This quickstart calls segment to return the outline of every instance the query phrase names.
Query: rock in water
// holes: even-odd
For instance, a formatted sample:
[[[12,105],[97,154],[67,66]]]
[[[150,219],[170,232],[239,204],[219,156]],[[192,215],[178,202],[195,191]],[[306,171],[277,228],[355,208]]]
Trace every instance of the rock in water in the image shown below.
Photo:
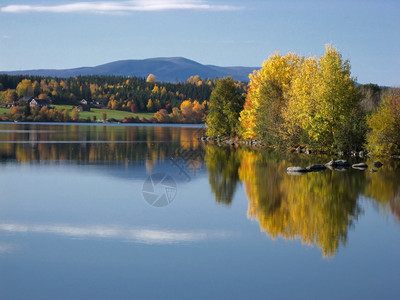
[[[307,167],[306,169],[309,171],[322,171],[326,169],[326,166],[319,164],[315,165],[312,165]]]
[[[310,170],[306,170],[308,169],[301,167],[295,166],[293,167],[288,167],[287,169],[287,173],[290,175],[302,175],[308,172]]]
[[[362,170],[364,170],[368,168],[368,165],[364,163],[357,163],[359,164],[354,164],[353,163],[352,168]]]
[[[325,164],[325,166],[330,167],[348,167],[351,165],[345,160],[337,160],[333,161],[333,160]]]
[[[383,166],[383,164],[379,161],[377,161],[373,163],[373,165],[375,168],[379,168]]]

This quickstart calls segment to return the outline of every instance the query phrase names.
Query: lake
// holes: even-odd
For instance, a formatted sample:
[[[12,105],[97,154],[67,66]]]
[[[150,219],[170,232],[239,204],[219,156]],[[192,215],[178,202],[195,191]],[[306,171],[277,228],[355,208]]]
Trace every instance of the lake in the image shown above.
[[[293,165],[304,166],[315,163],[326,163],[331,157],[293,155],[247,148],[231,148],[206,145],[197,140],[205,131],[201,126],[126,126],[59,124],[1,124],[0,129],[0,299],[7,299],[283,299],[398,299],[400,271],[400,161],[383,161],[384,165],[374,173],[354,169],[342,170],[328,170],[297,176],[286,174],[286,168]],[[373,160],[367,160],[367,165],[372,166]]]

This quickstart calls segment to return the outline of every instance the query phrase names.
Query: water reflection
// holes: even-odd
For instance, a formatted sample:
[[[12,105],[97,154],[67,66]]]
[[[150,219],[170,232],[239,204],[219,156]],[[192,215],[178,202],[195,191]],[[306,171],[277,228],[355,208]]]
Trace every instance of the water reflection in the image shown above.
[[[386,161],[384,166],[375,173],[366,173],[366,177],[367,185],[365,191],[365,196],[373,199],[381,209],[385,210],[389,208],[391,212],[396,216],[400,223],[400,162],[396,160],[392,160],[390,161]],[[368,162],[372,164],[372,161]]]
[[[232,236],[231,232],[211,230],[173,230],[146,228],[138,228],[115,226],[96,225],[88,226],[86,225],[76,226],[61,224],[32,224],[10,223],[0,223],[0,232],[17,233],[32,233],[65,236],[73,238],[98,239],[115,239],[140,243],[151,244],[164,244],[183,243],[196,242],[213,239],[223,239]],[[11,249],[9,246],[0,244],[0,253]]]
[[[311,173],[301,176],[289,176],[285,169],[292,164],[305,166],[312,163],[322,163],[331,159],[312,156],[287,156],[271,151],[259,151],[229,147],[225,148],[200,144],[197,138],[203,134],[204,129],[179,127],[103,126],[57,125],[41,125],[1,124],[0,129],[0,162],[18,164],[57,164],[65,162],[84,165],[91,164],[132,166],[139,165],[149,173],[157,164],[170,168],[178,168],[180,173],[187,172],[186,181],[190,183],[191,174],[195,174],[205,164],[207,168],[209,185],[217,203],[231,205],[239,185],[243,183],[248,200],[247,217],[258,221],[261,229],[271,238],[300,239],[303,243],[319,247],[324,256],[332,257],[346,244],[349,230],[355,226],[357,220],[363,211],[360,199],[369,198],[380,211],[395,215],[400,222],[400,163],[395,161],[384,162],[384,166],[375,173],[350,169],[344,172],[327,170],[319,173]],[[76,233],[77,228],[64,228]],[[119,229],[119,234],[130,231]],[[93,229],[85,228],[84,232]],[[139,234],[133,231],[128,234]],[[372,165],[372,160],[366,163]],[[161,235],[168,236],[167,232]]]
[[[198,158],[204,156],[203,149],[200,145],[197,137],[203,134],[203,128],[177,127],[108,126],[57,125],[29,125],[12,124],[8,125],[1,125],[0,128],[8,128],[0,131],[0,162],[15,161],[19,163],[58,162],[70,161],[80,164],[94,163],[131,164],[135,162],[144,162],[149,172],[157,162],[163,162],[170,158],[182,159],[182,149],[196,153],[187,159],[191,169],[200,168]]]
[[[210,146],[207,146],[205,160],[209,176],[209,182],[211,189],[215,196],[215,201],[228,205],[231,204],[239,179],[238,171],[240,164],[240,156],[234,148],[222,148]]]
[[[208,169],[211,188],[215,195],[217,201],[223,201],[230,203],[238,180],[243,181],[249,202],[248,209],[248,217],[258,221],[262,230],[273,239],[280,237],[287,239],[300,239],[303,243],[320,247],[324,256],[333,257],[341,246],[346,244],[349,229],[353,227],[362,211],[360,196],[372,197],[381,207],[390,207],[391,211],[399,217],[400,198],[399,169],[397,165],[386,165],[376,173],[371,173],[366,171],[350,170],[342,172],[328,170],[324,172],[311,173],[301,176],[291,176],[286,173],[286,168],[295,161],[303,160],[298,156],[286,158],[275,152],[266,151],[260,152],[243,149],[239,150],[220,149],[209,146],[206,150],[206,164]],[[306,157],[301,164],[306,165],[308,160],[319,159],[315,157]]]

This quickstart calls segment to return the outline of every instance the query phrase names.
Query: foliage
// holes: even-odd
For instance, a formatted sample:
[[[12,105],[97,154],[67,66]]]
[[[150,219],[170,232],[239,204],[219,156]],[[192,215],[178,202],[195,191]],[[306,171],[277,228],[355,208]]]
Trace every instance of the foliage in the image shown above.
[[[9,97],[6,101],[4,92],[11,91],[16,91],[17,95],[17,99],[25,96],[44,97],[45,94],[55,104],[78,105],[80,100],[85,99],[90,102],[91,100],[101,102],[100,106],[106,106],[112,109],[117,110],[140,112],[147,112],[146,106],[150,98],[154,105],[153,112],[165,107],[170,113],[173,107],[179,107],[182,102],[187,99],[200,101],[209,100],[214,83],[209,78],[202,81],[209,83],[199,85],[186,82],[173,83],[155,82],[147,82],[145,78],[114,76],[81,76],[70,78],[57,78],[33,76],[20,76],[0,75],[0,101],[6,103],[14,101],[13,97]]]
[[[212,92],[210,99],[210,107],[206,121],[207,129],[207,135],[211,136],[224,135],[233,135],[238,132],[239,120],[239,114],[243,107],[244,101],[237,88],[234,81],[230,76],[219,81],[218,81],[217,85]]]
[[[251,80],[244,108],[240,115],[240,119],[242,126],[242,136],[247,139],[255,138],[262,139],[267,145],[284,145],[295,146],[302,143],[310,145],[320,150],[335,151],[345,151],[356,150],[363,145],[365,130],[365,120],[360,108],[361,95],[356,87],[355,81],[351,76],[349,62],[343,60],[337,49],[328,45],[325,54],[320,59],[300,57],[295,54],[289,54],[285,56],[276,53],[263,63],[263,68],[250,76]],[[354,138],[343,140],[347,136]]]
[[[376,111],[369,116],[367,122],[370,129],[367,135],[367,149],[372,153],[378,155],[389,155],[400,154],[400,90],[397,90],[392,93],[388,93],[381,104]]]

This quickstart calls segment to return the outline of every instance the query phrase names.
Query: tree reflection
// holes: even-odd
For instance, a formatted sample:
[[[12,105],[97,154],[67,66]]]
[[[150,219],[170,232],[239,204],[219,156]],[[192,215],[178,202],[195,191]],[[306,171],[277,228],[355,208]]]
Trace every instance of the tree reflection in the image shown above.
[[[72,162],[80,164],[94,163],[109,164],[125,164],[144,163],[149,172],[156,163],[166,161],[170,158],[182,159],[182,147],[186,149],[186,156],[195,157],[191,153],[195,153],[197,157],[204,157],[204,151],[197,138],[203,131],[198,128],[191,128],[136,126],[102,126],[66,125],[13,124],[7,125],[6,130],[0,132],[0,137],[2,141],[0,145],[0,161],[14,161],[27,164],[41,162],[59,163],[66,162]],[[191,169],[196,170],[202,166],[197,161],[190,164]]]
[[[390,160],[392,161],[385,161],[383,167],[379,169],[377,173],[367,173],[367,186],[365,192],[365,196],[373,199],[380,207],[384,209],[389,208],[392,213],[396,216],[400,223],[400,161]],[[372,159],[368,164],[372,164]]]
[[[310,173],[303,176],[290,176],[285,173],[288,163],[284,160],[275,160],[270,157],[270,153],[260,153],[249,151],[243,151],[239,175],[240,179],[244,181],[249,201],[248,216],[259,221],[260,227],[273,238],[282,237],[286,239],[295,239],[300,238],[302,242],[311,245],[316,245],[322,249],[324,256],[334,256],[340,245],[346,243],[348,229],[358,217],[360,209],[357,203],[358,194],[363,191],[365,182],[363,173],[339,172],[328,171],[320,173]]]
[[[211,146],[206,146],[206,153],[205,160],[209,175],[209,181],[211,189],[215,196],[215,200],[219,203],[230,205],[234,196],[239,178],[238,171],[240,164],[240,155],[234,149],[226,148],[222,148]]]

